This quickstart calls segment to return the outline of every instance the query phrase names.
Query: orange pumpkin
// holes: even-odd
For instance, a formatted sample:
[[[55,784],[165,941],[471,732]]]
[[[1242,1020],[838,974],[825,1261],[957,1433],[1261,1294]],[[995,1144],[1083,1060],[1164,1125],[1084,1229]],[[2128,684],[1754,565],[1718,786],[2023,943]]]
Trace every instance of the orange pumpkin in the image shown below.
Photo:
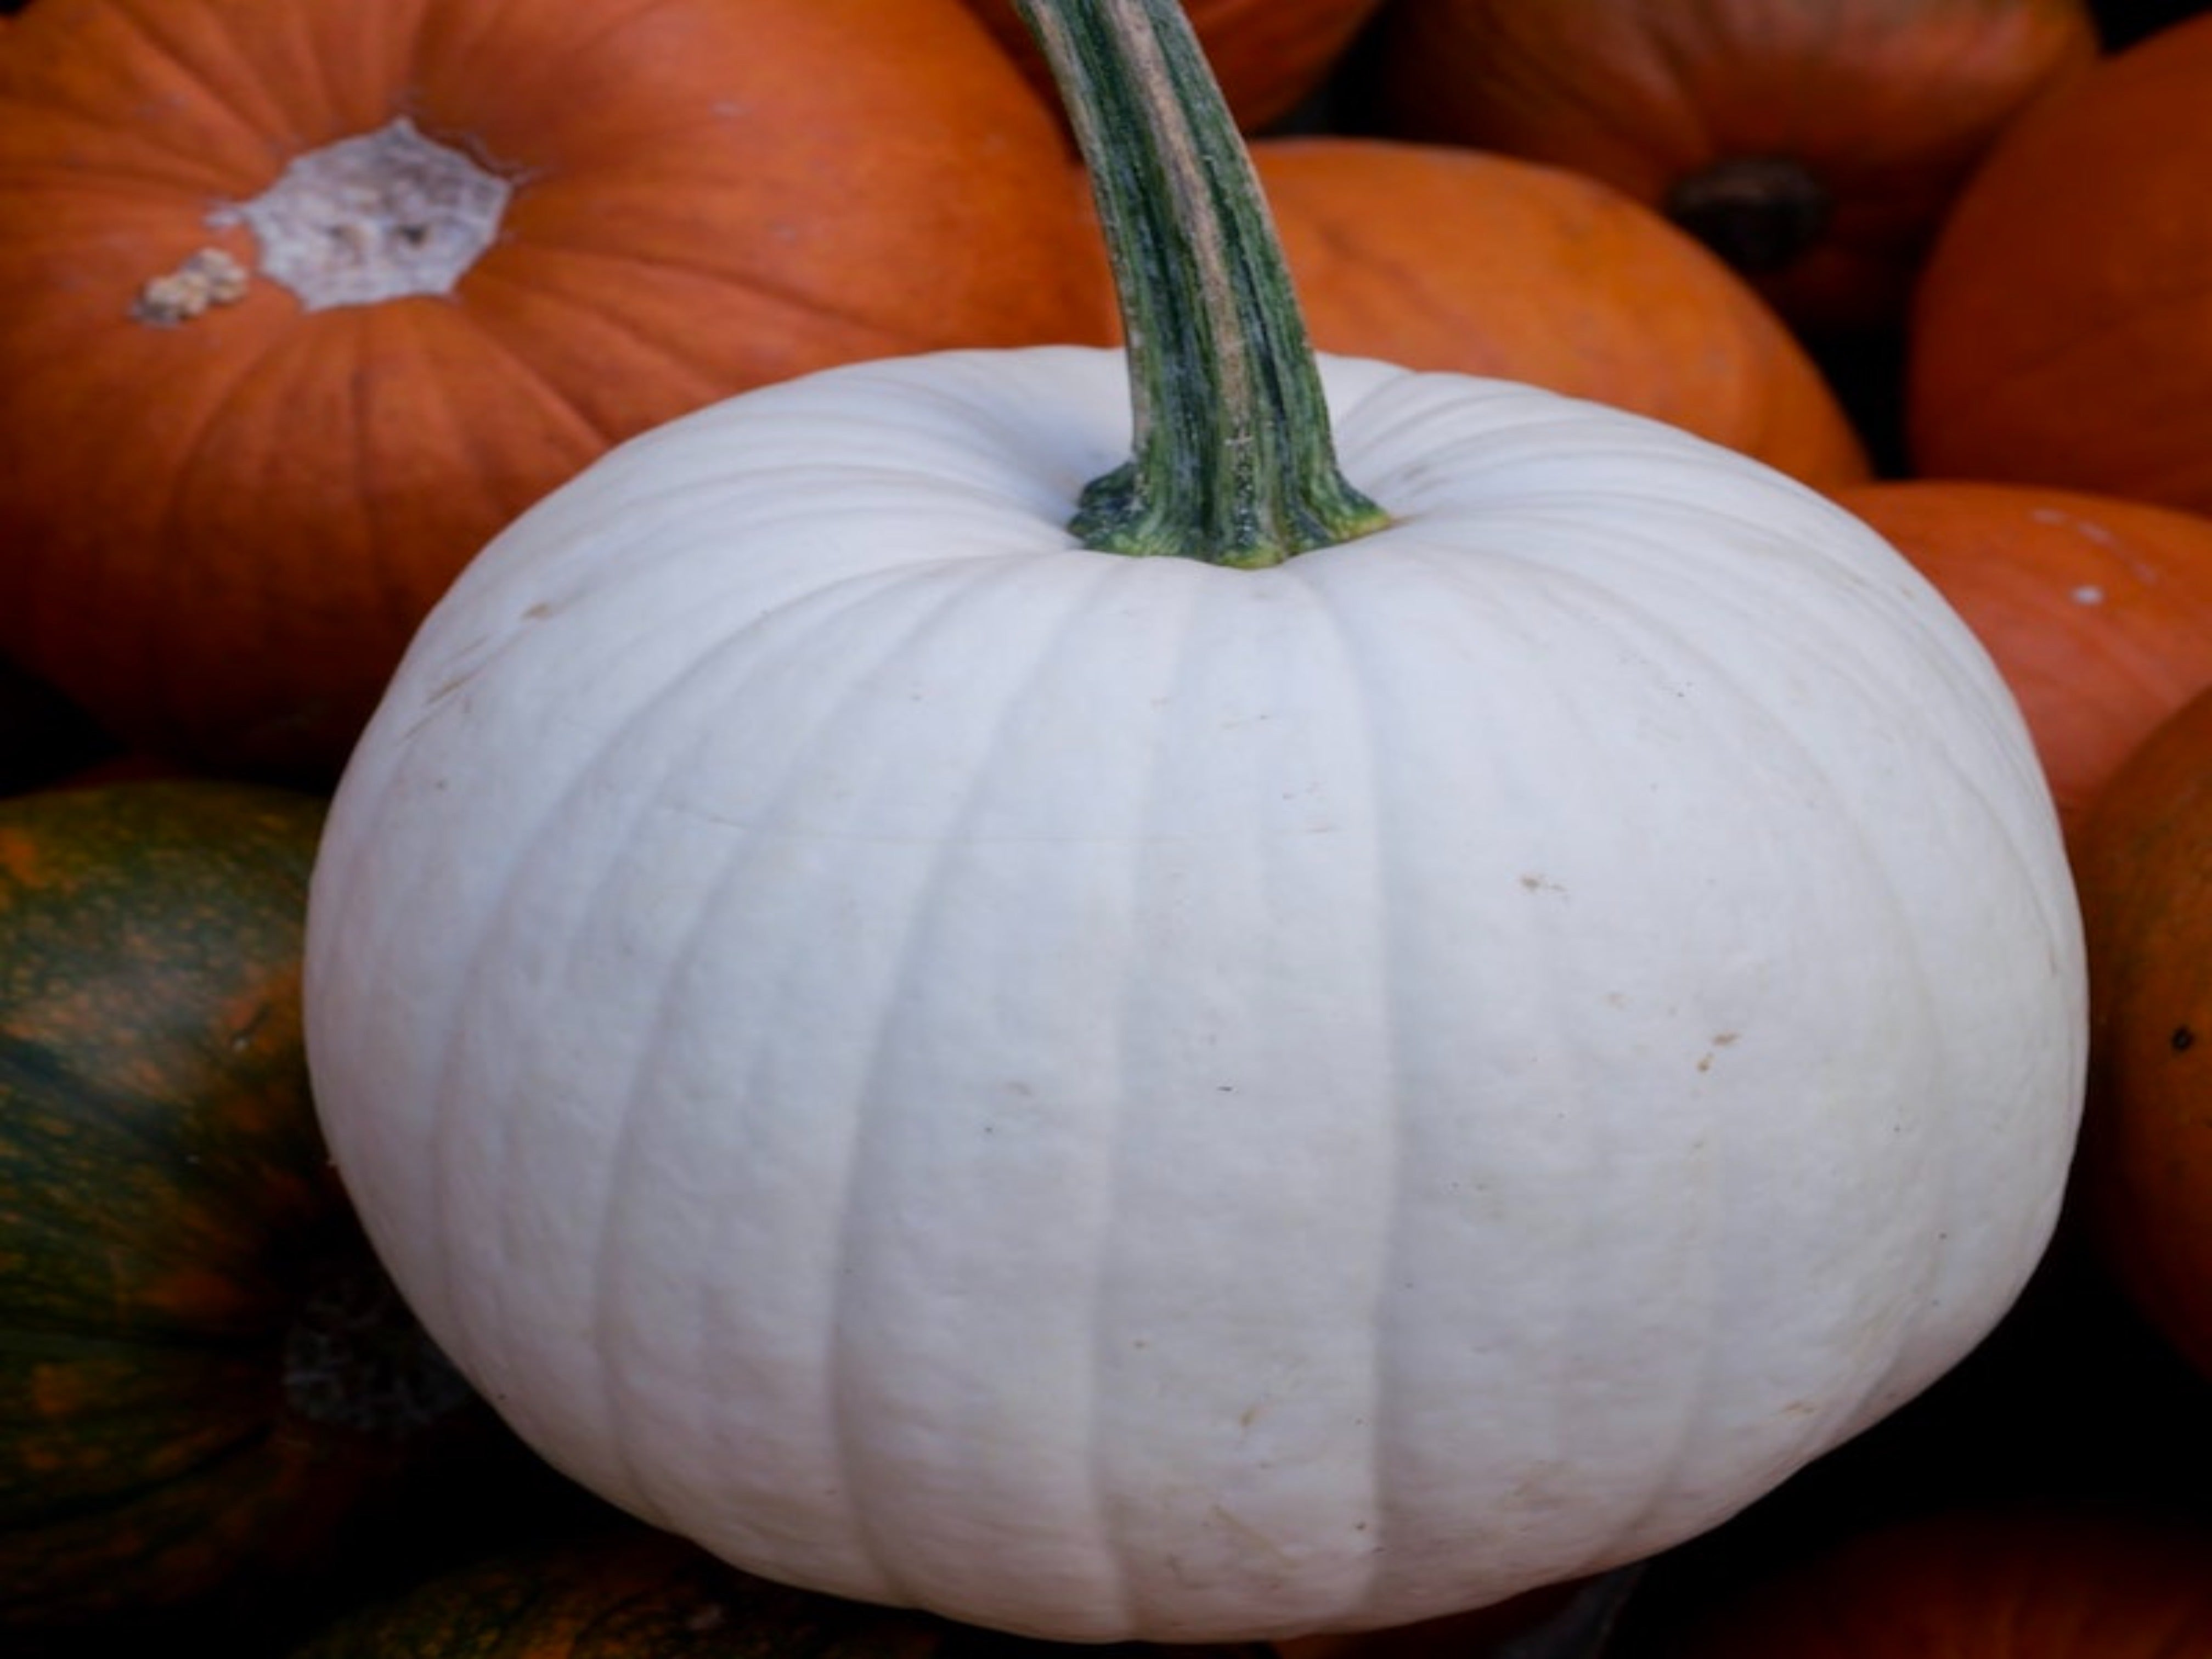
[[[1287,116],[1322,84],[1359,31],[1381,7],[1382,0],[1186,0],[1185,9],[1239,125],[1249,132],[1260,131]],[[1041,89],[1050,88],[1050,72],[1010,0],[969,0],[969,3]]]
[[[1316,345],[1326,351],[1526,381],[1670,422],[1822,487],[1865,477],[1869,466],[1857,435],[1819,368],[1766,307],[1718,260],[1648,209],[1610,187],[1568,171],[1447,146],[1318,136],[1260,139],[1251,145]]]
[[[1897,1521],[1856,1534],[1717,1602],[1668,1652],[1675,1659],[2174,1659],[2212,1651],[2212,1528],[2160,1514],[2054,1504],[1942,1511]]]
[[[1602,5],[1559,4],[1559,0],[1395,0],[1380,28],[1374,73],[1378,117],[1404,136],[1470,144],[1574,167],[1615,185],[1706,239],[1797,325],[1818,330],[1885,326],[1899,319],[1928,241],[1962,180],[1992,139],[2028,104],[2094,61],[2098,38],[2085,0],[1626,0]]]
[[[1872,482],[1836,491],[1835,499],[1879,530],[1944,592],[1989,650],[2022,708],[2071,842],[2111,775],[2160,721],[2212,681],[2212,518],[2115,497],[2003,483],[1912,479]]]
[[[2108,492],[2212,513],[2212,13],[2172,25],[2110,57],[2009,128],[1955,204],[1928,263],[1914,309],[1906,397],[1908,438],[1917,471],[2012,479]]]
[[[1069,149],[1057,120],[957,0],[633,0],[619,8],[422,0],[41,0],[14,21],[0,67],[0,649],[72,696],[125,740],[219,769],[314,781],[335,770],[420,616],[493,531],[615,441],[721,395],[845,360],[927,348],[1073,338],[1097,310],[1089,228],[1068,198]]]
[[[2101,795],[2076,848],[2077,878],[2090,951],[2092,1039],[2089,1093],[2076,1176],[2087,1232],[2116,1279],[2150,1323],[2195,1367],[2212,1377],[2212,1115],[2205,1110],[2212,1068],[2212,692],[2201,693],[2166,719],[2129,757]]]

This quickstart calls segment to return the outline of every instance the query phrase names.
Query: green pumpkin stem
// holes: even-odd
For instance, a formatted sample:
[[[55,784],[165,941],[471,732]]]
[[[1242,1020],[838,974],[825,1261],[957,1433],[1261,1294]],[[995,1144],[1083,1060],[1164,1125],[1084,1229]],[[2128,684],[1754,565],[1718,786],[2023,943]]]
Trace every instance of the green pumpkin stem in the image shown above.
[[[1271,566],[1306,550],[1346,542],[1383,526],[1388,515],[1342,477],[1316,363],[1251,158],[1178,0],[1015,0],[1050,64],[1090,173],[1118,293],[1128,358],[1133,419],[1133,459],[1087,486],[1070,528],[1087,547],[1126,554],[1177,556],[1245,568]]]

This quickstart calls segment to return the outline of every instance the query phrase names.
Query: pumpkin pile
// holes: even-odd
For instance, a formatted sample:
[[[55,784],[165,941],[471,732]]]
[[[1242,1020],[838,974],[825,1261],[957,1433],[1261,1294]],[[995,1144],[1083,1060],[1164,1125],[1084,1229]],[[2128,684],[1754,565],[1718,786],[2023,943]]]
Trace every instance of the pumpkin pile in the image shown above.
[[[1239,1659],[1726,1659],[1774,1654],[2120,1659],[2211,1648],[2212,1117],[2212,7],[2079,0],[21,0],[0,6],[0,1650],[96,1659],[198,1642],[248,1659],[653,1659],[1165,1649]]]

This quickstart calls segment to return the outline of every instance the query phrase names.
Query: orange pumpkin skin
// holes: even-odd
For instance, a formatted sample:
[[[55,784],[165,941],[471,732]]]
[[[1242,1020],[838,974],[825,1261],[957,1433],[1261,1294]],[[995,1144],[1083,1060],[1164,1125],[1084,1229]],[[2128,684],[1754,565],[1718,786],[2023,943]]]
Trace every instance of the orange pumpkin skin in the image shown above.
[[[1930,257],[1915,305],[1905,403],[1912,465],[1919,472],[2023,480],[2107,492],[2212,513],[2212,197],[2204,182],[2212,173],[2212,13],[2169,26],[2112,56],[2008,129],[1956,203]]]
[[[2027,717],[2070,843],[2076,840],[2091,805],[2119,765],[2160,722],[2212,682],[2212,518],[2116,497],[2014,483],[1910,478],[1870,482],[1834,491],[1836,499],[1883,534],[1941,590],[1989,650]]]
[[[2167,1659],[2212,1651],[2212,1530],[2162,1516],[2055,1506],[1931,1513],[1856,1534],[1729,1598],[1668,1650],[1678,1659]]]
[[[1691,239],[1623,193],[1568,171],[1451,147],[1343,137],[1269,137],[1251,145],[1315,343],[1324,351],[1529,382],[1669,422],[1824,488],[1867,477],[1866,453],[1836,397],[1804,349],[1735,276]]]
[[[2196,1369],[2212,1377],[2212,1114],[2206,1110],[2212,1067],[2212,692],[2199,694],[2160,725],[2130,757],[2100,797],[2076,848],[2077,880],[2090,953],[2092,1040],[2089,1090],[2075,1178],[2087,1233],[2115,1279],[2151,1325]]]
[[[1238,124],[1248,132],[1257,132],[1285,117],[1322,85],[1364,26],[1381,8],[1382,0],[1186,0],[1186,10]],[[967,0],[1039,88],[1049,89],[1050,74],[1011,0]]]
[[[2096,59],[2097,33],[2084,0],[1638,0],[1565,6],[1554,0],[1400,0],[1387,12],[1376,56],[1378,114],[1405,136],[1479,146],[1573,167],[1604,179],[1705,234],[1794,324],[1814,331],[1887,326],[1899,319],[1928,243],[1963,179],[1990,142],[2022,109]]]
[[[421,0],[44,0],[15,21],[0,78],[0,452],[18,459],[0,473],[0,649],[70,695],[124,740],[216,769],[315,783],[332,775],[416,623],[463,562],[507,520],[617,440],[714,398],[846,360],[938,347],[1077,338],[1097,309],[1089,228],[1068,201],[1066,143],[1050,112],[956,0],[637,0],[619,9]],[[274,271],[273,241],[238,216],[298,157],[382,130],[404,113],[427,140],[474,159],[510,190],[492,241],[447,289],[311,309]],[[390,240],[422,239],[423,223],[401,218]]]

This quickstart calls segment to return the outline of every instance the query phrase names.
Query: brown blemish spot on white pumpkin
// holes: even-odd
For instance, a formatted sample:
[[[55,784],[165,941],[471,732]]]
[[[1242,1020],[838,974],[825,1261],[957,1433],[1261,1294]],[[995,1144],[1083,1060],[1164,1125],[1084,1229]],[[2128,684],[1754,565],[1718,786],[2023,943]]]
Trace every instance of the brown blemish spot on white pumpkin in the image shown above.
[[[250,275],[234,257],[221,248],[205,247],[189,254],[173,270],[148,280],[133,301],[131,313],[134,319],[154,325],[172,326],[199,316],[214,307],[232,304],[244,298],[250,284]]]
[[[1709,1072],[1715,1062],[1718,1051],[1731,1046],[1740,1040],[1740,1033],[1733,1031],[1723,1031],[1715,1034],[1710,1040],[1711,1046],[1698,1060],[1696,1069],[1701,1073]]]
[[[257,238],[260,273],[292,291],[308,312],[413,295],[447,294],[495,240],[513,190],[510,183],[459,149],[426,137],[404,116],[380,128],[295,156],[268,191],[210,216],[214,224],[246,223]]]

